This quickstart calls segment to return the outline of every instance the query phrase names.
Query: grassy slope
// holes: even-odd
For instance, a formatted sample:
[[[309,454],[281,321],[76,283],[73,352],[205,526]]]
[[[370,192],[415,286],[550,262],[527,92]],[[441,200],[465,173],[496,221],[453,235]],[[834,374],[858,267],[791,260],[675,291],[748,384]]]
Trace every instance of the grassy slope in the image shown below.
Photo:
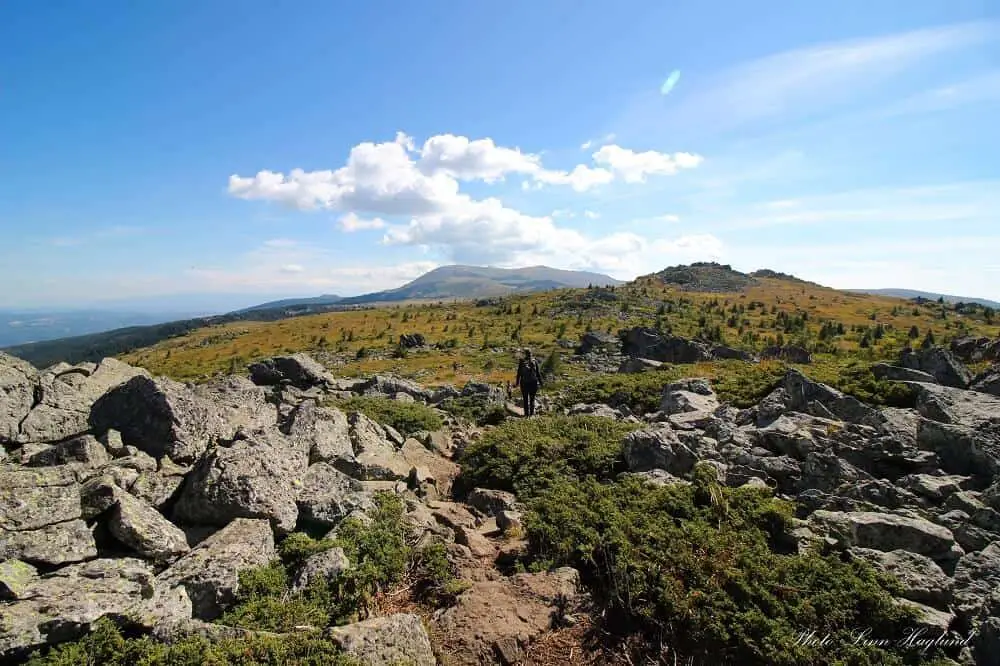
[[[308,351],[326,360],[338,374],[350,376],[376,372],[393,372],[431,385],[476,379],[494,382],[512,380],[517,347],[530,346],[541,357],[558,348],[558,337],[576,341],[587,329],[612,332],[628,326],[659,323],[678,335],[690,337],[717,326],[726,345],[757,350],[776,341],[779,333],[786,343],[797,342],[819,349],[811,372],[819,378],[832,374],[850,359],[875,360],[894,357],[905,344],[917,344],[929,330],[939,343],[963,334],[997,336],[1000,322],[987,321],[982,310],[965,314],[935,303],[918,306],[900,299],[847,293],[806,283],[765,277],[742,293],[706,294],[678,291],[646,278],[614,290],[613,298],[580,288],[505,297],[501,306],[477,307],[471,302],[409,304],[362,311],[328,313],[274,322],[241,322],[206,328],[122,356],[123,360],[181,380],[201,380],[218,373],[240,370],[249,361],[281,353]],[[412,351],[403,358],[392,357],[400,333],[422,333],[430,344],[452,342],[454,348]],[[881,324],[885,334],[866,349],[859,348],[864,332],[853,327],[873,328]],[[826,321],[843,324],[846,334],[820,342],[819,331]],[[804,325],[779,331],[781,311],[796,320],[806,313]],[[723,364],[699,364],[696,374],[717,374],[727,367]],[[570,378],[585,371],[565,363],[562,367]],[[912,326],[919,328],[920,338],[912,341],[906,336]],[[732,307],[743,306],[743,313],[733,316]],[[372,355],[356,358],[362,347]]]

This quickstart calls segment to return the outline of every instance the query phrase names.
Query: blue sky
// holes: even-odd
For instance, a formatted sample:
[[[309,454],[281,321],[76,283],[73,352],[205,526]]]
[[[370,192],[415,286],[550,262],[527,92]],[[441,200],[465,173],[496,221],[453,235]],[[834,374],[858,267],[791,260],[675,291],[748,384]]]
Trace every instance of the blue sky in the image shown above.
[[[442,264],[547,265],[603,271],[623,279],[693,260],[717,259],[745,271],[767,266],[836,287],[904,287],[1000,299],[1000,7],[987,1],[695,2],[364,2],[242,0],[126,2],[6,0],[0,14],[0,307],[46,307],[177,294],[262,296],[358,293],[392,287]],[[674,68],[683,76],[667,96],[659,88]]]

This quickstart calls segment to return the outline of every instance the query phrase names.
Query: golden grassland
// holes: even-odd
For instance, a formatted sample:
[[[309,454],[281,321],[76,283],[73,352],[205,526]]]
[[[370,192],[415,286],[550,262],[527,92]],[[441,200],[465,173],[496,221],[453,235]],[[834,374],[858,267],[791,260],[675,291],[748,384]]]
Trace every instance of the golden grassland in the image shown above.
[[[431,385],[446,383],[461,384],[470,379],[494,382],[512,381],[518,348],[529,347],[541,358],[555,351],[571,355],[557,340],[577,341],[588,330],[610,333],[635,325],[658,325],[679,336],[692,337],[715,330],[716,340],[734,347],[758,351],[768,344],[796,342],[815,350],[814,370],[824,376],[847,360],[890,358],[906,345],[917,345],[929,331],[938,343],[963,335],[997,335],[1000,327],[984,309],[957,311],[954,307],[935,303],[916,304],[902,299],[849,293],[793,280],[766,278],[738,293],[700,293],[679,291],[650,277],[610,290],[570,289],[505,297],[496,304],[480,306],[471,301],[408,303],[298,317],[272,322],[240,322],[205,328],[121,356],[122,360],[182,381],[201,381],[219,373],[240,372],[252,361],[275,355],[302,351],[314,354],[343,377],[392,372]],[[397,349],[400,334],[423,334],[429,347],[400,354]],[[691,372],[712,376],[724,371],[726,363],[709,363],[690,368]],[[563,364],[562,375],[570,379],[587,372],[577,365]],[[844,333],[823,338],[820,331],[831,324],[843,324]],[[919,338],[910,337],[911,328],[916,327]]]

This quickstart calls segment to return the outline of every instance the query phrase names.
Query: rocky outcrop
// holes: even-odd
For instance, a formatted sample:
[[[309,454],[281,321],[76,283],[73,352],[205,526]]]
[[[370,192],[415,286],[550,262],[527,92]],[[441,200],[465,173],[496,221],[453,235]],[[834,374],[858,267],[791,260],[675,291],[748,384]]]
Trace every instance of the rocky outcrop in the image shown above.
[[[39,578],[28,586],[23,599],[4,607],[4,620],[0,625],[0,656],[17,657],[43,645],[71,640],[86,633],[95,621],[107,615],[125,615],[136,610],[145,600],[153,597],[157,588],[152,569],[145,563],[136,559],[123,558],[119,559],[100,559],[65,567],[53,573]]]
[[[975,363],[983,361],[995,361],[1000,360],[1000,338],[974,337],[955,338],[950,343],[949,348],[952,354],[959,359],[967,363]]]
[[[169,562],[190,551],[184,532],[172,524],[157,511],[125,492],[120,492],[108,520],[108,526],[111,533],[116,539],[142,556],[157,562]]]
[[[345,652],[368,666],[380,666],[384,664],[405,663],[415,666],[435,666],[437,662],[426,630],[419,616],[412,614],[398,614],[376,618],[353,624],[329,629],[325,634],[327,638],[342,648]]]
[[[990,394],[996,396],[1000,396],[1000,364],[995,364],[975,377],[973,379],[969,388],[974,391]]]
[[[263,435],[233,442],[230,446],[218,446],[197,463],[185,482],[173,514],[180,522],[195,525],[225,526],[235,518],[268,518],[280,533],[288,533],[294,529],[298,516],[296,500],[297,490],[301,485],[307,462],[304,454],[290,446],[281,446]]]
[[[899,363],[900,366],[929,374],[935,378],[937,382],[946,386],[957,388],[967,388],[973,379],[969,370],[949,351],[943,347],[935,346],[919,350],[905,349],[901,352]]]
[[[426,340],[422,334],[417,333],[415,334],[401,334],[399,337],[399,345],[408,349],[420,348],[426,345]]]
[[[802,347],[794,345],[786,346],[770,346],[765,348],[761,353],[761,357],[767,359],[779,359],[790,363],[801,364],[809,364],[813,361],[810,352]]]
[[[597,350],[607,350],[612,349],[618,346],[619,342],[615,337],[604,333],[592,331],[588,331],[581,336],[579,345],[577,346],[576,353],[582,355],[588,354]]]
[[[674,336],[665,336],[654,329],[641,327],[636,327],[624,331],[622,335],[622,348],[624,353],[631,356],[667,363],[693,363],[712,359],[709,347],[702,343]]]
[[[110,358],[104,360],[91,372],[88,368],[72,367],[64,369],[46,371],[39,375],[38,398],[35,405],[20,424],[17,440],[22,443],[37,442],[56,442],[91,432],[90,417],[93,406],[109,391],[137,377],[149,377],[147,372]]]
[[[910,368],[892,365],[885,363],[877,363],[871,366],[871,372],[877,379],[893,381],[910,381],[934,383],[939,383],[937,379],[932,375],[926,372]]]
[[[193,616],[199,619],[211,620],[219,616],[226,607],[232,604],[239,586],[239,571],[268,564],[276,555],[271,527],[268,521],[238,518],[200,543],[187,554],[156,577],[156,583],[167,588],[184,587],[193,605]]]
[[[347,415],[335,408],[320,407],[313,401],[304,401],[290,414],[285,431],[288,436],[298,441],[308,453],[310,463],[328,462],[340,459],[349,459],[353,457],[353,452]]]
[[[371,502],[361,483],[326,463],[321,462],[310,466],[303,476],[295,501],[299,510],[299,515],[302,520],[312,524],[332,528],[355,510],[370,508]]]
[[[322,365],[306,354],[299,354],[280,356],[267,359],[249,365],[250,379],[259,386],[273,386],[287,384],[300,389],[307,389],[317,386],[325,386],[332,385],[335,381]]]
[[[4,443],[12,443],[19,440],[21,424],[35,405],[39,379],[37,370],[30,364],[18,358],[0,352],[0,450]]]

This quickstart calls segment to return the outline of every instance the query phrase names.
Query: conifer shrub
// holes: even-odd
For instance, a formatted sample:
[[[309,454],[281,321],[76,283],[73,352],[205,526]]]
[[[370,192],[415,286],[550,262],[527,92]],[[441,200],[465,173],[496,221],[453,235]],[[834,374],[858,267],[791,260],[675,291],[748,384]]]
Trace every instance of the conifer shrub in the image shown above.
[[[406,437],[420,431],[435,431],[443,428],[443,422],[439,414],[433,409],[421,403],[406,403],[383,397],[365,396],[354,396],[348,399],[332,401],[332,405],[346,412],[355,411],[362,413],[381,424],[391,426]]]

